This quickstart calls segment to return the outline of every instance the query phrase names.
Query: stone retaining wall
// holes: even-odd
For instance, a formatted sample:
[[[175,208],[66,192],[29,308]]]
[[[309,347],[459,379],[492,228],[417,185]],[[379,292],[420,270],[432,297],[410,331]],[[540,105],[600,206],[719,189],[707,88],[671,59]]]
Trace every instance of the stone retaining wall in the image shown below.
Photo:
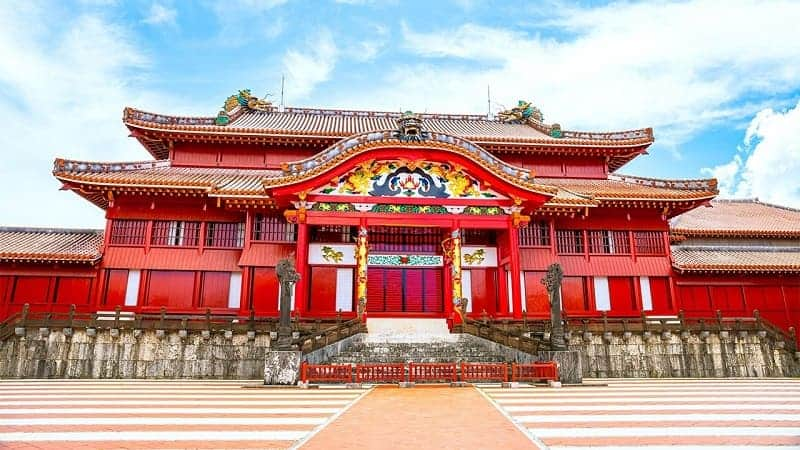
[[[0,378],[202,378],[225,379],[263,379],[265,354],[269,350],[270,338],[268,334],[217,332],[144,330],[84,329],[71,330],[27,328],[24,336],[13,335],[0,344]]]
[[[584,377],[696,377],[700,378],[721,377],[767,377],[800,376],[800,363],[797,356],[782,347],[782,343],[776,344],[764,334],[742,332],[736,333],[723,332],[681,333],[605,333],[601,335],[589,333],[572,333],[568,340],[570,350],[581,352]]]

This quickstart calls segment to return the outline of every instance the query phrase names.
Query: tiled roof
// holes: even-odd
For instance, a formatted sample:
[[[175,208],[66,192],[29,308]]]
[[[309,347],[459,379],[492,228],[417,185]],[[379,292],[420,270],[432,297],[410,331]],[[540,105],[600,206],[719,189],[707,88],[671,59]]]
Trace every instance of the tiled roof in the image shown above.
[[[581,198],[596,202],[623,200],[695,200],[715,197],[716,193],[716,185],[714,180],[662,180],[625,176],[609,175],[607,179],[538,178],[536,179],[536,183],[558,187],[560,191],[557,197],[566,199],[571,196],[579,204]]]
[[[718,200],[711,201],[711,207],[698,208],[678,216],[671,221],[671,229],[672,233],[686,236],[713,237],[800,237],[800,210],[763,203],[756,199],[738,200]]]
[[[278,180],[284,173],[278,170],[175,167],[167,160],[127,163],[98,163],[66,161],[58,159],[55,164],[54,175],[61,181],[83,185],[195,191],[213,196],[255,196],[268,198],[264,188],[264,180]],[[612,176],[607,179],[536,178],[532,183],[543,188],[557,188],[557,193],[544,205],[554,207],[585,207],[598,206],[607,201],[695,201],[713,197],[715,192],[709,180],[672,181]],[[102,207],[106,206],[104,198],[90,199]]]
[[[396,121],[402,113],[367,111],[356,111],[298,108],[287,108],[283,111],[273,109],[269,111],[238,110],[231,114],[233,119],[227,126],[214,125],[214,117],[182,117],[150,113],[126,107],[123,120],[129,126],[146,129],[198,132],[223,135],[227,134],[248,135],[255,134],[285,136],[328,137],[341,138],[370,131],[393,130],[398,128]],[[613,132],[587,132],[563,130],[559,139],[548,135],[549,126],[542,124],[523,124],[507,123],[477,115],[421,114],[424,130],[454,135],[479,142],[544,143],[551,145],[582,146],[604,145],[618,147],[634,146],[653,143],[652,128]]]
[[[673,266],[681,272],[746,272],[777,273],[800,272],[800,247],[790,248],[765,249],[689,247],[673,246],[672,251]]]
[[[261,180],[281,174],[280,170],[182,167],[172,166],[169,160],[126,163],[93,163],[56,160],[54,174],[59,180],[94,185],[98,185],[197,190],[209,193],[231,195],[256,195],[264,192]]]
[[[103,240],[103,232],[99,230],[0,227],[0,261],[39,262],[93,263],[100,259]]]

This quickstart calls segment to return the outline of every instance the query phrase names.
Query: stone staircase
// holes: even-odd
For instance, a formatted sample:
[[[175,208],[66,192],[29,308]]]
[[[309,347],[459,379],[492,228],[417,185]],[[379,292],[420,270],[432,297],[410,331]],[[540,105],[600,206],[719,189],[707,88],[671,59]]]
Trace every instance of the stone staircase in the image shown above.
[[[337,355],[329,359],[329,363],[337,364],[352,363],[406,363],[410,362],[425,363],[468,362],[511,362],[515,360],[510,355],[499,352],[489,346],[472,340],[470,336],[460,335],[454,335],[457,339],[449,341],[437,342],[417,342],[409,343],[387,342],[372,342],[368,341],[356,342]]]
[[[368,319],[367,324],[368,332],[352,342],[335,355],[328,358],[326,362],[333,364],[362,363],[406,363],[410,362],[425,363],[471,362],[526,362],[530,360],[529,356],[509,348],[469,334],[451,334],[444,319]]]

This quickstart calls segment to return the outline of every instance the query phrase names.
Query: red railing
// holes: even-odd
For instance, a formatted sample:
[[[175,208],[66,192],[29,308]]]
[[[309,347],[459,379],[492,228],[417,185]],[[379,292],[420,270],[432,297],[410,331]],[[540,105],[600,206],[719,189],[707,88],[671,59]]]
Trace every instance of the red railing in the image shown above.
[[[508,381],[508,363],[473,363],[461,362],[459,375],[459,365],[455,363],[408,363],[362,364],[314,365],[306,363],[301,364],[301,381],[305,383],[312,382],[335,383],[351,383],[354,376],[357,383],[395,383],[407,381],[416,382],[454,382],[458,381],[471,382]],[[512,381],[526,381],[559,380],[557,362],[537,362],[525,364],[512,364]]]
[[[301,378],[302,382],[306,383],[310,381],[325,382],[344,382],[348,383],[352,381],[352,367],[350,364],[338,365],[314,365],[303,363],[301,367]]]
[[[403,382],[406,378],[406,373],[405,364],[401,363],[397,364],[360,364],[356,365],[356,381],[360,383],[365,382],[384,383]]]
[[[462,362],[461,365],[460,377],[461,381],[497,381],[508,382],[508,366],[504,363],[468,363]]]
[[[522,364],[512,363],[512,381],[527,381],[550,380],[555,381],[559,379],[558,368],[557,362],[553,361],[547,362],[538,362]]]
[[[456,363],[409,363],[409,382],[426,381],[444,381],[455,382],[458,380],[457,375],[457,367]]]

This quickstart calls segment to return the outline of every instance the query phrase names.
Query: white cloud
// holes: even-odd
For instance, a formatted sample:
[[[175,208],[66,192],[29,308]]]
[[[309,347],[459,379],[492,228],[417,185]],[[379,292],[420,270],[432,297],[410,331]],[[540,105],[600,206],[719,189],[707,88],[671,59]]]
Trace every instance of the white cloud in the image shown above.
[[[800,132],[800,101],[795,107],[784,112],[777,112],[771,109],[763,109],[752,119],[745,135],[742,147],[730,162],[711,168],[702,169],[704,173],[719,177],[721,196],[756,197],[767,202],[796,207],[800,207]]]
[[[6,124],[0,136],[0,146],[3,150],[4,163],[0,168],[0,191],[3,197],[2,225],[89,226],[103,227],[103,211],[71,192],[59,192],[60,183],[50,174],[55,156],[77,159],[110,161],[150,159],[150,155],[134,140],[127,137],[129,133],[120,120],[123,107],[129,105],[165,110],[185,107],[181,100],[174,106],[166,107],[165,102],[172,104],[175,99],[143,90],[137,83],[149,67],[149,60],[125,29],[96,15],[68,16],[55,4],[28,5],[18,8],[0,8],[0,113]]]
[[[763,200],[774,203],[800,207],[800,131],[800,101],[794,108],[783,113],[767,109],[758,113],[748,128],[745,140],[749,154],[741,172],[741,181],[737,189],[737,196],[755,196]]]
[[[146,23],[152,25],[175,25],[175,23],[177,12],[174,8],[170,8],[160,3],[154,2],[151,6],[148,14],[144,21]]]
[[[513,29],[467,24],[455,28],[421,32],[412,25],[403,26],[402,43],[408,53],[426,58],[423,62],[399,63],[389,67],[380,89],[364,91],[340,101],[367,107],[380,103],[381,108],[480,113],[486,111],[486,86],[490,84],[495,105],[513,105],[517,99],[530,99],[542,109],[547,120],[561,123],[564,128],[602,130],[654,126],[659,144],[676,146],[709,125],[752,117],[764,104],[739,102],[752,94],[774,96],[800,86],[800,35],[792,23],[800,23],[800,2],[729,2],[702,0],[676,3],[617,3],[590,9],[554,8],[551,23],[543,24],[570,34],[568,38],[554,39]]]
[[[286,96],[293,101],[304,98],[310,94],[318,84],[328,80],[336,64],[338,56],[338,49],[329,30],[321,29],[314,39],[307,42],[303,50],[293,49],[287,51],[282,60],[283,70],[287,77],[286,88]]]

